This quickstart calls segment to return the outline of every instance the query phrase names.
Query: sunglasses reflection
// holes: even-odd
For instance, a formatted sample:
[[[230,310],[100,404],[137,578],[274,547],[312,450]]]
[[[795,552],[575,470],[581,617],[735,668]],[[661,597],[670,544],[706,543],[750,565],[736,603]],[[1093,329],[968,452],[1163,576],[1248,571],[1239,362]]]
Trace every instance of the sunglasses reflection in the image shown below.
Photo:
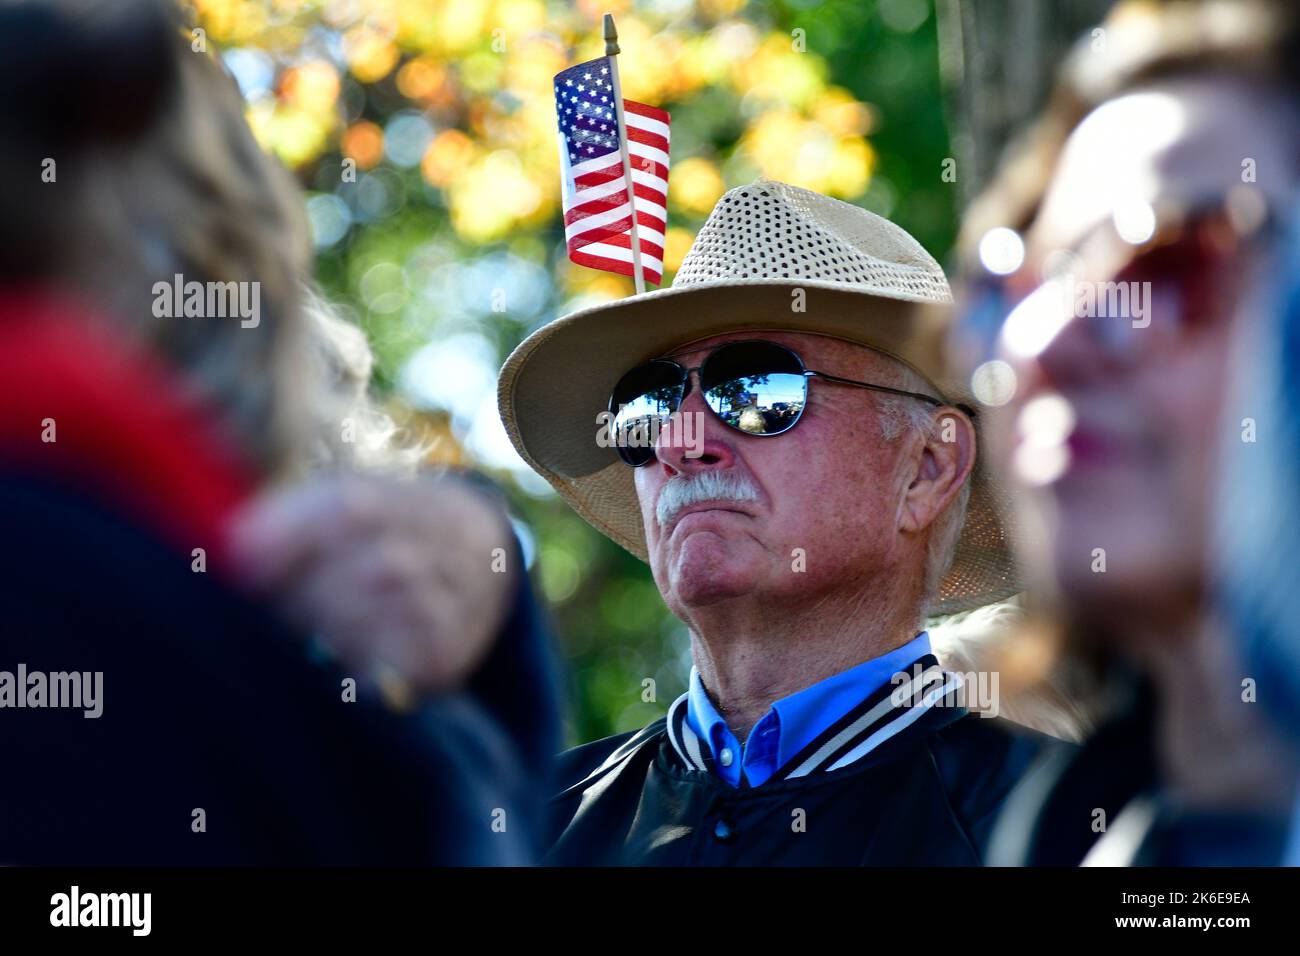
[[[806,402],[807,380],[802,360],[788,349],[765,341],[727,343],[710,353],[699,367],[688,368],[668,358],[656,359],[633,368],[617,383],[608,405],[613,416],[614,440],[625,462],[639,467],[654,459],[654,448],[692,390],[692,376],[697,375],[705,405],[726,426],[752,436],[771,436],[787,431],[799,420]],[[702,421],[696,421],[694,435],[697,445],[687,444],[688,434],[676,436],[687,449],[686,458],[702,455]],[[676,428],[683,432],[692,427],[681,423]]]
[[[629,418],[625,416],[625,410],[620,408],[619,412],[600,412],[597,417],[597,445],[601,447],[614,447],[629,462],[637,465],[647,463],[655,457],[654,449],[661,446],[682,449],[685,459],[700,459],[703,455],[703,439],[704,415],[700,412],[677,415],[644,414]]]

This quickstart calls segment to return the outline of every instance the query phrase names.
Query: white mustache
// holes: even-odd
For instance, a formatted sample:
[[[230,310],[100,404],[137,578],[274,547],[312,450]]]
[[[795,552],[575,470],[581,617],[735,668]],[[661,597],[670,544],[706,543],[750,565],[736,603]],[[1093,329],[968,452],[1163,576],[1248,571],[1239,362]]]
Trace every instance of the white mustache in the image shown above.
[[[758,490],[749,480],[728,472],[703,471],[699,473],[673,478],[662,489],[656,502],[656,519],[661,528],[665,526],[684,508],[701,501],[753,501],[759,498]]]

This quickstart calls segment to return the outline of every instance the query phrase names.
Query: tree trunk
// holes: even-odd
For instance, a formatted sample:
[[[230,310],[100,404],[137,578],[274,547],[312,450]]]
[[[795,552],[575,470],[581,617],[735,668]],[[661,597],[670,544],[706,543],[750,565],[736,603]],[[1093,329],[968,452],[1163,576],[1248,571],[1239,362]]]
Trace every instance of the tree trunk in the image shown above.
[[[1044,106],[1054,83],[1057,68],[1075,41],[1102,20],[1114,0],[936,0],[941,69],[958,173],[959,194],[963,208],[989,181],[1009,140],[1032,120]]]

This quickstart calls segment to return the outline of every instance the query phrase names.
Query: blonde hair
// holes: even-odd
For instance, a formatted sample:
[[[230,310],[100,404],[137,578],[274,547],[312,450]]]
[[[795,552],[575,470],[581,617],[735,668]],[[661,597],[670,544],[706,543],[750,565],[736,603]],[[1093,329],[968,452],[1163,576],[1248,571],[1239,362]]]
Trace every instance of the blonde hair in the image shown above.
[[[303,310],[307,318],[312,372],[316,380],[316,400],[312,403],[314,439],[304,464],[313,471],[346,468],[409,475],[415,473],[427,450],[415,442],[369,394],[374,358],[363,330],[339,315],[315,290],[306,289],[303,298]]]
[[[1092,672],[1074,660],[1056,657],[1045,638],[1026,640],[1026,634],[1038,627],[1018,598],[931,621],[928,628],[933,652],[946,669],[962,673],[998,673],[997,715],[1054,737],[1074,741],[1082,739],[1095,725],[1101,710],[1100,697]]]

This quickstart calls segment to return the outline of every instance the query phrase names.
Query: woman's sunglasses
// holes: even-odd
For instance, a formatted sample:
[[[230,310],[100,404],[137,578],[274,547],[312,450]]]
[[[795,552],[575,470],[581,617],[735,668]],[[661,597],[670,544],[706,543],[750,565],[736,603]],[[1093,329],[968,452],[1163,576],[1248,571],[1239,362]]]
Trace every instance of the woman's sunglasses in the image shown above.
[[[691,389],[690,374],[696,372],[705,403],[724,424],[747,435],[767,437],[783,434],[795,426],[801,418],[808,398],[808,380],[813,377],[836,383],[920,400],[938,407],[946,403],[932,396],[853,380],[806,368],[801,358],[790,349],[769,341],[749,340],[723,344],[711,351],[699,367],[687,368],[667,358],[654,359],[630,369],[618,382],[610,396],[609,411],[613,417],[615,444],[623,461],[636,468],[655,460],[653,438],[679,408]]]
[[[1088,324],[1095,340],[1117,358],[1132,358],[1162,341],[1198,329],[1211,321],[1223,296],[1223,280],[1236,272],[1231,263],[1247,249],[1254,249],[1281,234],[1279,217],[1266,207],[1247,223],[1221,198],[1162,211],[1149,238],[1135,244],[1102,230],[1101,238],[1108,238],[1110,247],[1123,250],[1106,272],[1106,282],[1082,282],[1102,294],[1109,289],[1151,290],[1146,310],[1154,328],[1107,314],[1098,298],[1098,320]],[[1046,297],[1041,304],[1031,301],[1047,282],[1027,265],[1005,277],[972,268],[961,294],[953,340],[972,365],[996,356],[998,340],[1023,305],[1022,324],[1061,320],[1058,306],[1076,307],[1067,286],[1058,281],[1066,296]],[[1043,308],[1057,311],[1049,316],[1041,313]],[[1066,250],[1078,262],[1082,258],[1071,250]]]

